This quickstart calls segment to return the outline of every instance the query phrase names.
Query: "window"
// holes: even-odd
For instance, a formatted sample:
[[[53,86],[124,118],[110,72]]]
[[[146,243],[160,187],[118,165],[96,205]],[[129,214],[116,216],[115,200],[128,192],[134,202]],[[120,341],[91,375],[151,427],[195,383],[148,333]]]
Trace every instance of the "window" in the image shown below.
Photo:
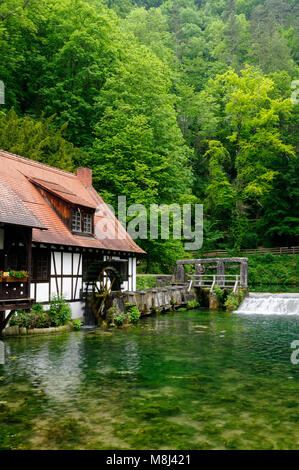
[[[92,234],[93,232],[93,214],[88,213],[81,211],[78,207],[78,209],[72,211],[72,232],[80,232],[88,234]]]
[[[50,252],[45,250],[41,250],[35,249],[37,250],[33,250],[32,263],[32,277],[34,281],[49,281],[50,273]]]
[[[72,231],[75,232],[81,232],[81,214],[79,210],[77,209],[78,210],[73,210],[72,215]]]
[[[7,267],[8,270],[26,270],[27,268],[27,260],[26,251],[25,247],[21,247],[11,246],[8,252]]]
[[[84,214],[83,219],[83,232],[88,233],[92,233],[92,218],[91,214]]]

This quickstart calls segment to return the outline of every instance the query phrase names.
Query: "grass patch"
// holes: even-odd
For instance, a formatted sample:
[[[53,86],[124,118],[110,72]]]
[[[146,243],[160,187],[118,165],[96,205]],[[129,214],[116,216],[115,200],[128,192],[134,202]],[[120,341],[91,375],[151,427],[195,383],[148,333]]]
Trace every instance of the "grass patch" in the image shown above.
[[[141,275],[137,275],[136,278],[136,286],[137,290],[144,290],[148,289],[155,288],[156,284],[156,276]]]

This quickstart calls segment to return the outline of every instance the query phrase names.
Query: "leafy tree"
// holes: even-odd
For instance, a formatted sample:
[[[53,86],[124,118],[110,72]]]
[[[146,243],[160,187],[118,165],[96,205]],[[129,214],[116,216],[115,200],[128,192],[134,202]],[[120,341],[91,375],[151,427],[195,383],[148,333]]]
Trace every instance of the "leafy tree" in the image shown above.
[[[289,99],[271,99],[271,92],[274,87],[274,82],[250,66],[242,71],[240,76],[231,70],[220,76],[211,85],[211,91],[220,104],[215,114],[216,133],[221,140],[210,140],[208,149],[205,156],[209,161],[210,182],[206,190],[207,196],[207,202],[211,207],[212,212],[218,217],[224,217],[223,211],[228,212],[234,221],[232,236],[236,247],[240,247],[247,230],[246,223],[248,216],[256,215],[264,197],[273,188],[273,183],[279,172],[273,168],[273,162],[279,159],[285,159],[294,158],[294,151],[292,146],[283,142],[279,129],[279,121],[284,117],[291,116],[292,104]],[[223,131],[223,123],[226,123],[226,129]]]
[[[78,161],[82,158],[82,154],[69,142],[65,138],[67,125],[62,126],[61,130],[56,130],[52,126],[53,116],[47,119],[43,118],[37,121],[28,116],[19,118],[12,108],[9,112],[0,114],[0,149],[8,151],[59,168],[70,171],[73,169],[73,162]]]
[[[169,91],[171,85],[168,72],[163,63],[144,47],[128,47],[124,63],[119,66],[117,73],[107,80],[97,104],[99,120],[95,130],[97,137],[93,147],[90,163],[95,171],[95,184],[111,200],[117,195],[126,194],[131,202],[141,202],[147,205],[151,202],[177,202],[182,195],[190,193],[191,169],[187,167],[191,152],[185,144],[177,124],[173,97]]]

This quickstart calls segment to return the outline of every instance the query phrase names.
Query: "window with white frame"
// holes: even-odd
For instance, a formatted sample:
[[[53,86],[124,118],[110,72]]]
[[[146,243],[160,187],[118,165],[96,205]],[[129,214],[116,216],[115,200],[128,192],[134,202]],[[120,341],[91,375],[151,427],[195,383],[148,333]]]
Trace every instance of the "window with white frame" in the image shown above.
[[[78,208],[72,211],[72,232],[80,232],[88,234],[92,234],[93,232],[93,214],[87,213],[82,211]]]
[[[72,211],[72,231],[75,232],[81,232],[82,227],[81,220],[81,214],[80,210],[77,209]]]

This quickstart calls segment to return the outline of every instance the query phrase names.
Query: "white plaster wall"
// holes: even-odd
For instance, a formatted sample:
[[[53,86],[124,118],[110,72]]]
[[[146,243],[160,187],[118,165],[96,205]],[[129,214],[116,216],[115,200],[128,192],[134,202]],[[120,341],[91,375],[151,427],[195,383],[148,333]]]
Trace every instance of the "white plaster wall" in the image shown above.
[[[128,281],[124,281],[121,286],[121,290],[124,291],[130,290],[128,288]]]
[[[132,258],[129,258],[129,291],[130,291],[134,290],[132,288],[132,276],[131,278],[132,274]]]
[[[72,299],[72,279],[71,277],[67,277],[62,279],[62,294],[65,299],[68,300]]]
[[[36,286],[36,302],[45,302],[49,301],[49,284],[47,283],[37,283]]]
[[[79,302],[73,302],[69,304],[72,310],[72,318],[74,319],[79,318],[83,318],[84,312],[84,302],[77,301]]]
[[[54,254],[55,261],[56,267],[56,273],[57,275],[61,275],[61,252],[55,252],[53,253],[51,255],[51,274],[54,275],[55,275],[55,272],[53,258],[53,254]]]
[[[132,272],[133,276],[132,281],[132,290],[135,291],[136,291],[136,268],[137,264],[136,262],[136,258],[133,258],[132,261]]]
[[[82,278],[78,278],[77,285],[77,290],[76,287],[76,282],[75,278],[73,281],[74,285],[74,299],[80,299],[80,292],[82,285]],[[76,288],[76,292],[75,290]]]
[[[59,278],[58,281],[58,292],[57,289],[56,279],[55,278],[51,278],[50,281],[50,293],[51,297],[55,296],[60,295],[60,283],[61,285]]]
[[[72,255],[73,254],[65,252],[67,253],[63,253],[63,274],[66,275],[71,275],[72,273]]]
[[[73,269],[74,275],[77,275],[77,272],[80,276],[82,273],[82,256],[80,260],[80,254],[76,253],[74,253],[73,256]]]

